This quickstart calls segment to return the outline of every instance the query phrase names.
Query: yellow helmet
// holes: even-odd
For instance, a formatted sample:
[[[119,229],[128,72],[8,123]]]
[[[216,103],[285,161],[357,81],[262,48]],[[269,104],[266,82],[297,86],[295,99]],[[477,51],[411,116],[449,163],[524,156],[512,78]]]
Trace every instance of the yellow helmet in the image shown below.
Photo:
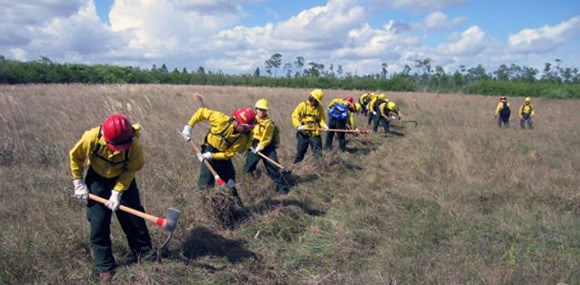
[[[378,95],[378,98],[381,99],[385,99],[386,98],[385,94],[382,93]]]
[[[390,110],[396,110],[397,106],[394,102],[388,102],[387,104],[387,108]]]
[[[255,108],[265,110],[269,110],[269,101],[265,99],[262,98],[257,101],[255,105]]]
[[[531,98],[530,97],[526,97],[524,101],[527,102],[531,102]]]
[[[355,105],[356,109],[356,112],[358,112],[362,109],[362,105],[360,103],[356,103]]]
[[[319,89],[315,89],[310,92],[310,95],[320,103],[321,103],[324,97],[324,94],[323,90]]]

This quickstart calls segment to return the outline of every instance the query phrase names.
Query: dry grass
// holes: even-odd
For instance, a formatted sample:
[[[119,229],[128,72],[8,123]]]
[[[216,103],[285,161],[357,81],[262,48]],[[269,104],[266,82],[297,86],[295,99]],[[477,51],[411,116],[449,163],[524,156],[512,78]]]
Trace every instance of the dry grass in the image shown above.
[[[292,166],[296,140],[289,120],[293,108],[306,97],[308,90],[235,87],[135,85],[33,85],[28,86],[0,86],[0,177],[2,184],[0,197],[0,284],[95,284],[87,223],[83,206],[72,199],[67,157],[67,152],[84,131],[99,124],[111,112],[122,112],[143,125],[142,139],[146,153],[146,166],[137,176],[145,208],[152,214],[163,215],[168,207],[180,208],[182,215],[174,238],[162,263],[122,266],[115,277],[115,284],[558,284],[580,284],[580,195],[578,189],[580,182],[580,100],[536,100],[536,131],[520,131],[514,118],[510,129],[497,129],[493,114],[497,98],[476,96],[411,93],[388,93],[389,98],[398,102],[407,118],[418,120],[417,129],[407,128],[405,137],[349,137],[350,153],[325,152],[323,158],[317,161],[308,156],[304,163]],[[204,95],[207,106],[226,112],[238,107],[251,106],[261,96],[271,100],[273,120],[282,128],[280,162],[294,172],[289,181],[294,185],[289,195],[276,195],[266,174],[255,179],[242,173],[243,156],[235,157],[240,194],[252,216],[233,230],[224,229],[212,218],[204,202],[206,197],[194,187],[200,169],[190,146],[182,141],[179,132],[199,104],[191,95],[195,91]],[[127,251],[124,236],[115,220],[112,224],[114,253],[120,263]],[[150,231],[157,246],[165,239],[164,232],[150,224]],[[326,101],[352,93],[347,91],[327,90]],[[195,126],[195,140],[200,142],[207,128]],[[522,98],[511,98],[512,105],[518,106]],[[365,126],[365,120],[358,116],[358,124]]]

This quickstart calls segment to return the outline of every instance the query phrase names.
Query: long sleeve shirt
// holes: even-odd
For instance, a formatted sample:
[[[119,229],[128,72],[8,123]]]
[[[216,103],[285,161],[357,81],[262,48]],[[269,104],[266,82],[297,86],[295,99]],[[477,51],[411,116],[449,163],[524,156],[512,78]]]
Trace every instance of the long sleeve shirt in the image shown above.
[[[208,109],[209,108],[199,108],[193,115],[187,124],[192,127],[199,122],[204,121],[208,121],[210,124],[210,130],[205,139],[206,143],[219,151],[212,154],[212,159],[223,160],[231,159],[237,153],[242,153],[251,147],[251,135],[236,132],[234,123],[234,119],[220,112]]]
[[[256,116],[257,122],[253,129],[252,133],[253,135],[253,139],[259,140],[258,146],[263,149],[268,146],[272,142],[274,134],[275,126],[273,122],[267,117],[263,118]]]
[[[318,105],[319,106],[313,107],[308,101],[304,101],[299,103],[295,109],[292,114],[292,123],[295,128],[302,125],[311,128],[325,128],[327,125],[325,121],[325,114],[323,110],[322,106]],[[313,136],[320,136],[320,130],[311,131]]]
[[[137,171],[141,170],[144,165],[143,149],[138,137],[141,127],[139,124],[132,125],[136,133],[131,146],[128,150],[122,152],[112,151],[108,148],[104,137],[99,135],[100,127],[96,127],[90,130],[85,132],[81,138],[69,152],[71,174],[73,179],[82,179],[84,172],[84,168],[85,162],[89,166],[99,175],[106,178],[113,178],[118,177],[114,186],[113,190],[120,192],[125,191],[130,185]]]
[[[524,104],[520,107],[518,115],[523,116],[525,114],[529,114],[531,118],[534,114],[534,108],[531,103],[527,105],[525,104]]]

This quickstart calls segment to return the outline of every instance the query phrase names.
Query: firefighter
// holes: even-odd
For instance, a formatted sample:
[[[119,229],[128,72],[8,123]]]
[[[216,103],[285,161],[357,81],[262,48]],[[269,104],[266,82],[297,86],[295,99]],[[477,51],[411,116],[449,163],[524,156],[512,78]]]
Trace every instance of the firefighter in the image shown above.
[[[329,118],[328,121],[328,125],[330,129],[337,129],[346,130],[348,125],[353,128],[355,128],[354,115],[353,115],[356,110],[356,106],[354,102],[354,98],[350,95],[345,98],[335,98],[329,103],[327,109]],[[336,132],[337,140],[341,151],[346,151],[346,147],[345,132]],[[325,149],[331,149],[335,132],[333,131],[329,131],[326,136]],[[357,133],[358,129],[356,129]]]
[[[525,97],[523,105],[519,108],[520,126],[522,129],[526,129],[525,128],[526,121],[529,129],[533,129],[534,128],[532,120],[532,118],[534,115],[534,108],[532,104],[531,103],[531,98],[529,97]]]
[[[392,135],[390,128],[390,124],[391,120],[401,120],[402,114],[399,109],[395,102],[390,102],[392,101],[386,102],[386,101],[381,103],[377,108],[379,113],[379,117],[376,122],[373,126],[373,131],[376,133],[378,130],[378,125],[380,124],[384,127],[384,131],[387,136]]]
[[[246,160],[244,168],[247,173],[253,173],[257,167],[258,163],[262,160],[266,169],[268,176],[272,179],[275,184],[275,188],[278,193],[285,194],[289,191],[288,185],[285,182],[279,169],[265,158],[262,157],[258,154],[260,153],[268,157],[273,161],[278,162],[277,154],[276,150],[279,143],[279,131],[276,126],[271,120],[268,115],[269,105],[269,101],[265,99],[260,99],[255,103],[256,117],[256,124],[252,132],[253,139],[251,148],[246,155]]]
[[[385,94],[382,93],[377,95],[369,102],[368,107],[369,114],[368,117],[368,125],[371,126],[375,126],[378,121],[380,117],[380,113],[378,111],[378,106],[384,102],[389,102],[389,99],[386,98]]]
[[[324,97],[324,92],[320,89],[315,89],[310,92],[308,99],[298,104],[292,114],[292,122],[297,131],[296,135],[297,141],[297,151],[294,163],[298,163],[303,160],[309,146],[309,144],[315,157],[319,157],[322,153],[322,143],[320,135],[320,128],[326,131],[328,127],[325,122],[325,115],[321,104]]]
[[[370,92],[366,92],[359,97],[358,102],[361,106],[361,113],[363,116],[367,116],[368,112],[367,106],[370,101],[374,96],[374,93]]]
[[[509,127],[509,119],[511,114],[510,105],[508,101],[506,96],[501,96],[496,108],[495,115],[496,118],[498,118],[497,125],[498,123],[498,127]]]
[[[372,124],[371,126],[374,133],[377,133],[379,124],[383,125],[383,127],[384,127],[386,123],[385,118],[383,115],[384,112],[386,115],[386,111],[384,111],[384,108],[388,105],[384,105],[390,102],[391,101],[387,98],[386,98],[384,94],[379,94],[370,104],[371,106],[369,110],[369,117],[371,114],[373,115]]]
[[[147,260],[156,260],[156,255],[152,248],[150,236],[145,222],[142,218],[118,210],[121,203],[134,209],[144,212],[140,197],[135,175],[144,165],[143,148],[138,137],[142,126],[138,124],[132,125],[123,114],[112,114],[104,120],[101,126],[93,128],[85,132],[81,138],[69,152],[70,166],[74,188],[74,196],[87,204],[87,217],[90,224],[90,238],[96,267],[100,280],[105,282],[110,281],[115,273],[116,263],[112,253],[110,231],[111,215],[115,212],[136,261]],[[106,205],[88,199],[89,193],[107,199]],[[88,164],[88,170],[83,180],[84,164]]]
[[[217,173],[221,179],[228,182],[228,188],[232,197],[240,207],[244,207],[235,187],[235,170],[231,158],[237,154],[244,152],[250,148],[252,140],[251,132],[254,127],[256,114],[251,108],[240,108],[233,111],[231,117],[223,113],[206,108],[199,108],[184,127],[182,133],[184,140],[190,141],[192,137],[192,127],[201,121],[209,121],[210,127],[201,146],[201,152],[197,153],[197,157],[200,162],[207,160]],[[215,185],[215,179],[205,164],[201,163],[199,179],[197,183],[200,190],[207,190]]]

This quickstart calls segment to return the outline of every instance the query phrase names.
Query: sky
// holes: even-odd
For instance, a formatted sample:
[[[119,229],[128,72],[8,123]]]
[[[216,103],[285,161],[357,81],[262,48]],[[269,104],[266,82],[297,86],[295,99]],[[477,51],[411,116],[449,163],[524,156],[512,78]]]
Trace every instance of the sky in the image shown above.
[[[206,70],[231,74],[252,74],[257,67],[264,71],[266,60],[276,53],[282,55],[283,64],[295,62],[297,57],[303,57],[306,64],[313,62],[324,65],[327,70],[341,66],[343,71],[356,75],[380,73],[382,64],[387,63],[389,72],[400,72],[406,64],[413,67],[416,60],[430,58],[433,66],[441,66],[448,72],[453,72],[461,66],[471,67],[481,64],[491,72],[501,64],[533,67],[542,71],[545,63],[560,59],[563,67],[580,67],[580,0],[548,0],[420,0],[292,0],[18,0],[0,0],[0,54],[9,59],[24,61],[38,60],[42,56],[59,63],[103,64],[147,68],[164,64],[170,69],[195,71],[201,66]],[[278,75],[285,74],[286,70],[279,68]]]

